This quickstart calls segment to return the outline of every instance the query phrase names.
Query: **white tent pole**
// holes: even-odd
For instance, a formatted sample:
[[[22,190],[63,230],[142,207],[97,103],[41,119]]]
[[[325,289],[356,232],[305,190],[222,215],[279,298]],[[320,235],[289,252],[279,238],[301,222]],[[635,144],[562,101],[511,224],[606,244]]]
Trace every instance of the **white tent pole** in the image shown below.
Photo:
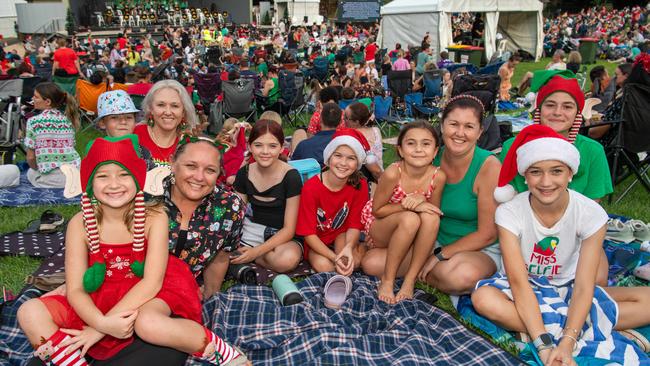
[[[436,55],[436,59],[438,59],[438,55],[442,51],[446,50],[449,45],[453,42],[453,38],[451,22],[451,15],[441,10],[438,14],[438,25],[439,49]]]
[[[498,26],[499,18],[499,10],[494,12],[486,12],[486,19],[484,32],[485,38],[485,47],[486,59],[489,61],[496,50],[496,35]]]
[[[543,53],[543,44],[544,40],[543,27],[543,17],[542,12],[540,9],[537,13],[537,20],[536,31],[537,35],[536,44],[536,51],[535,60],[538,61],[542,57]]]

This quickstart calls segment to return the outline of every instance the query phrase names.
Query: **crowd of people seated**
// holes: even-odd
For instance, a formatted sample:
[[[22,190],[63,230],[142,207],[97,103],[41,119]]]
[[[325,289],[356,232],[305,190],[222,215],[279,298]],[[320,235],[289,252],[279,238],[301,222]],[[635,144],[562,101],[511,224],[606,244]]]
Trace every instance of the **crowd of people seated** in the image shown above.
[[[535,92],[532,115],[534,124],[504,143],[500,156],[478,146],[487,112],[483,102],[471,94],[450,95],[457,72],[441,72],[440,129],[421,119],[402,126],[396,141],[397,161],[385,164],[382,130],[374,122],[374,96],[385,97],[387,78],[393,71],[410,73],[411,89],[425,88],[424,74],[451,65],[447,53],[433,54],[429,33],[424,35],[417,55],[399,44],[384,54],[375,43],[378,26],[354,27],[303,26],[265,34],[249,27],[215,26],[166,27],[163,40],[133,36],[128,29],[112,44],[89,38],[56,41],[56,47],[46,43],[3,66],[3,73],[18,77],[37,77],[40,65],[49,65],[49,71],[33,89],[33,114],[27,120],[24,135],[29,182],[36,187],[64,188],[70,171],[81,168],[84,213],[72,219],[69,258],[89,256],[89,261],[68,260],[74,267],[71,283],[53,298],[30,301],[18,315],[22,327],[40,351],[39,339],[68,344],[59,328],[89,324],[84,334],[70,334],[81,346],[105,345],[104,333],[121,348],[130,346],[118,340],[136,334],[148,343],[168,346],[176,352],[210,360],[222,340],[200,325],[193,298],[186,303],[164,295],[170,291],[162,277],[172,274],[192,281],[183,291],[198,291],[194,278],[202,278],[201,297],[206,299],[220,290],[229,266],[252,263],[279,273],[291,272],[304,260],[317,272],[335,272],[348,277],[355,269],[379,278],[377,296],[389,305],[412,299],[417,279],[451,295],[471,295],[478,312],[504,328],[530,334],[544,363],[574,364],[571,354],[594,321],[588,314],[593,300],[610,301],[621,309],[615,329],[627,329],[650,323],[645,311],[650,302],[648,288],[621,291],[605,288],[608,265],[603,246],[607,217],[598,202],[613,191],[607,159],[602,144],[577,132],[584,122],[585,95],[572,69],[581,62],[556,49],[546,69],[527,75],[517,89]],[[134,242],[126,248],[134,262],[144,262],[137,250],[146,236],[149,247],[156,247],[141,280],[162,291],[136,297],[143,314],[123,314],[133,326],[118,330],[105,322],[119,315],[79,312],[80,304],[104,306],[107,298],[86,295],[90,281],[82,273],[92,269],[98,289],[108,272],[95,272],[96,253],[116,243]],[[221,88],[211,94],[198,86],[207,75],[215,76],[211,85],[228,82],[255,85],[250,100],[261,114],[247,122],[225,117],[215,137],[204,136],[213,107],[225,98]],[[564,329],[559,334],[547,334],[534,294],[540,274],[563,292],[567,302],[575,288]],[[308,125],[285,137],[287,74],[308,76],[312,111]],[[622,62],[612,79],[603,68],[593,68],[591,97],[600,98],[603,114],[620,113],[621,89],[633,66]],[[83,116],[91,116],[90,123],[106,135],[90,145],[83,160],[74,147]],[[499,68],[501,100],[509,100],[518,55],[513,55]],[[318,174],[305,178],[291,162],[312,158],[318,163]],[[638,25],[646,13],[640,8],[625,9],[619,19],[631,12]],[[316,76],[317,59],[327,60],[327,75],[322,80]],[[171,329],[193,335],[185,341],[160,338],[160,333],[173,338]],[[97,359],[115,357],[114,349],[90,351]],[[140,216],[121,222],[132,203]],[[474,18],[471,32],[480,37],[480,19]],[[79,313],[64,321],[60,319],[62,309]],[[167,252],[174,258],[167,273],[163,264]],[[103,219],[115,232],[92,226]],[[157,172],[145,186],[142,180],[147,171]],[[241,352],[226,347],[233,361]],[[600,138],[608,132],[594,129],[592,137]],[[542,239],[557,240],[542,249]],[[124,155],[116,154],[111,147],[120,145]],[[144,352],[161,355],[153,346]],[[136,321],[136,316],[146,316],[149,321]],[[170,326],[160,331],[157,321]],[[177,258],[187,265],[177,269]]]

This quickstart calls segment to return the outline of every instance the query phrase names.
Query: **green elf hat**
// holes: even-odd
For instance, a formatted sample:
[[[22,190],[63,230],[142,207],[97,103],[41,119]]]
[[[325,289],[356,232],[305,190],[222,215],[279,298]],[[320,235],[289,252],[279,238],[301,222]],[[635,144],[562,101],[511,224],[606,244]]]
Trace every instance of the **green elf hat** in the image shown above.
[[[561,91],[567,93],[575,100],[578,108],[578,112],[570,129],[568,138],[569,142],[573,143],[583,122],[583,117],[581,112],[585,105],[585,98],[574,73],[569,70],[542,70],[535,71],[531,83],[530,91],[537,92],[536,103],[536,108],[533,114],[533,120],[534,124],[541,124],[541,114],[539,108],[546,98],[552,94]]]

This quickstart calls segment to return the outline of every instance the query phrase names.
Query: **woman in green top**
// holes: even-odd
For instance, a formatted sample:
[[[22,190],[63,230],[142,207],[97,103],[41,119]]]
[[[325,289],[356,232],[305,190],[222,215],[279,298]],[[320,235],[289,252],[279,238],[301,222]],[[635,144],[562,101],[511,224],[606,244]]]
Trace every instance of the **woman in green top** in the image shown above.
[[[441,201],[442,216],[435,249],[420,273],[419,278],[446,293],[457,295],[469,293],[473,290],[477,281],[493,275],[501,265],[500,252],[496,243],[497,231],[495,224],[495,212],[497,205],[493,198],[493,194],[500,169],[500,162],[490,152],[477,147],[477,142],[483,130],[482,123],[484,109],[482,103],[475,97],[462,94],[450,100],[443,113],[441,129],[444,145],[433,162],[446,174],[447,178]]]
[[[550,127],[573,143],[580,153],[580,168],[569,183],[569,188],[597,201],[613,191],[609,167],[603,146],[598,142],[577,133],[583,121],[581,112],[585,103],[584,96],[574,74],[570,71],[545,70],[535,72],[531,84],[531,91],[537,91],[536,106],[533,117],[534,122]],[[598,271],[597,284],[603,286],[607,285],[608,266],[607,257],[602,250]],[[529,190],[522,175],[517,175],[511,184],[518,193]],[[504,143],[500,158],[504,159],[514,140],[514,137]]]
[[[268,71],[268,78],[266,81],[262,90],[262,95],[268,98],[268,107],[272,106],[277,103],[280,96],[280,92],[278,78],[278,72],[277,68],[272,66]]]

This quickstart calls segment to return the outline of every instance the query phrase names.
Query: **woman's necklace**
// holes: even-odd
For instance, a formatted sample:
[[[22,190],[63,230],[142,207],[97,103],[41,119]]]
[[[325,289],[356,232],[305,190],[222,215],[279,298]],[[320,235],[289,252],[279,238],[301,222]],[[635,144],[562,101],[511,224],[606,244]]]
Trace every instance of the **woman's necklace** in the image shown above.
[[[147,126],[148,130],[156,149],[160,156],[165,158],[165,160],[168,160],[168,156],[165,156],[165,155],[161,149],[169,148],[173,143],[166,147],[161,147],[162,144],[159,141],[156,135],[153,127],[149,126]]]

